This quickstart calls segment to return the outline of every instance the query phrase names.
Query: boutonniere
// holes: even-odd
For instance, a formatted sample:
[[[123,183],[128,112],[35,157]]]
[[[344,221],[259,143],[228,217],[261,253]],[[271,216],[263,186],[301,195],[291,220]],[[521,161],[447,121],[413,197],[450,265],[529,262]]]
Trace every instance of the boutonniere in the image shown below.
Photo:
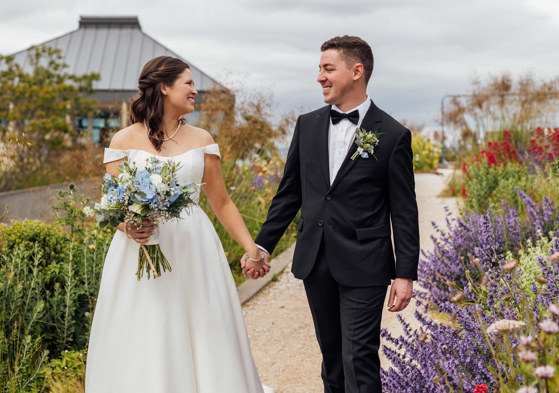
[[[358,127],[360,128],[356,128],[355,135],[355,143],[358,147],[355,153],[351,156],[351,160],[355,160],[355,158],[359,155],[363,158],[369,158],[369,154],[374,156],[374,148],[379,144],[379,140],[381,133],[371,131],[367,131],[363,128]]]

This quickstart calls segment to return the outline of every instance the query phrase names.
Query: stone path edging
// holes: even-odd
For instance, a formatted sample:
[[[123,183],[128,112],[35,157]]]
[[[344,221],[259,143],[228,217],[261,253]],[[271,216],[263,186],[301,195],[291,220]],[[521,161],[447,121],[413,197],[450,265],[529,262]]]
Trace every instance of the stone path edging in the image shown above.
[[[238,286],[237,290],[241,304],[245,303],[253,297],[270,283],[273,279],[274,275],[279,276],[292,260],[295,244],[294,244],[271,260],[271,271],[264,277],[256,280],[248,279]]]

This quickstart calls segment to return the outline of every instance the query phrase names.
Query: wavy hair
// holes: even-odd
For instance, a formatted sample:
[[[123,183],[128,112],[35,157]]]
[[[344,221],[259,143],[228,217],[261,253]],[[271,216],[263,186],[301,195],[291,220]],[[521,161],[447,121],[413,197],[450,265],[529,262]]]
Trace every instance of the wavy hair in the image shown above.
[[[161,129],[164,114],[163,97],[161,90],[161,83],[171,86],[185,69],[190,69],[189,65],[181,59],[167,56],[159,56],[148,61],[144,66],[140,75],[138,83],[139,93],[132,99],[130,111],[130,119],[131,123],[142,122],[147,125],[149,139],[157,151],[160,151],[164,140],[164,133]]]

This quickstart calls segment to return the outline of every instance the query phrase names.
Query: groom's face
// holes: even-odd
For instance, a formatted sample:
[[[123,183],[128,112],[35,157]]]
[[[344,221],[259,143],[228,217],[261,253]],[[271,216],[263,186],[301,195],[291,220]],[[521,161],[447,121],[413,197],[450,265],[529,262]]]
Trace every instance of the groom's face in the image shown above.
[[[328,49],[322,53],[320,61],[319,70],[317,81],[321,84],[323,91],[324,101],[329,104],[338,106],[341,110],[345,102],[351,101],[351,97],[354,93],[354,73],[352,68],[340,56],[339,50],[335,49]]]

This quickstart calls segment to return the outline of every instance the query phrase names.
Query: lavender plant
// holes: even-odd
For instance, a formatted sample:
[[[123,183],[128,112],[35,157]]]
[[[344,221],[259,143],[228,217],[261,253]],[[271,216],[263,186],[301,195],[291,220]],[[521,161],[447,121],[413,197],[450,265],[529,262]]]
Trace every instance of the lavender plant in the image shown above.
[[[419,294],[419,307],[415,314],[420,326],[414,330],[400,317],[405,333],[399,337],[395,337],[385,330],[381,331],[383,337],[390,345],[383,348],[392,366],[382,373],[385,392],[464,392],[481,391],[485,383],[490,392],[515,392],[519,389],[547,389],[553,381],[550,368],[535,370],[539,367],[555,367],[558,374],[557,364],[548,362],[558,351],[559,340],[541,341],[537,348],[543,351],[531,369],[519,357],[520,334],[540,337],[541,324],[549,317],[549,309],[559,299],[559,270],[554,256],[559,252],[559,211],[546,198],[541,204],[534,203],[526,194],[519,192],[526,214],[521,216],[515,208],[503,204],[502,214],[498,215],[490,211],[485,214],[465,213],[464,218],[447,217],[447,229],[436,228],[435,246],[432,252],[424,252],[420,265],[419,285],[426,291]],[[536,258],[541,273],[532,284],[528,293],[522,289],[522,269],[517,269],[518,261],[507,259],[516,255],[530,242],[537,243],[544,237],[550,245],[546,255]]]

